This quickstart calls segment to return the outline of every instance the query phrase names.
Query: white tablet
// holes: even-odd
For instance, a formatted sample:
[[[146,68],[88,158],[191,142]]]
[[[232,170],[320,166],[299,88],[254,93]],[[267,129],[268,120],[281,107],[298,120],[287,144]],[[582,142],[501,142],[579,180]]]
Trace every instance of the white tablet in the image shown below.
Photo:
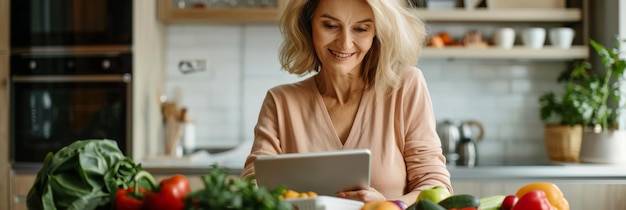
[[[292,190],[299,192],[305,192],[312,191],[320,195],[335,196],[337,192],[364,189],[369,189],[370,183],[370,155],[371,153],[369,149],[355,149],[353,150],[341,150],[324,152],[296,153],[273,155],[258,156],[254,162],[255,166],[255,175],[256,181],[259,186],[265,186],[270,189],[283,185]]]

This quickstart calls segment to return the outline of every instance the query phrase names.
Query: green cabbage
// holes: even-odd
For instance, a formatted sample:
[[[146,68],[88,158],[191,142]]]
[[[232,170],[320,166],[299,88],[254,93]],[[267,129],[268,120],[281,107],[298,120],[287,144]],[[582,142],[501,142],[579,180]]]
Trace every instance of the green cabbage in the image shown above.
[[[28,209],[41,209],[45,210],[66,209],[70,210],[111,209],[115,194],[118,188],[127,187],[133,185],[133,176],[141,170],[141,166],[135,163],[121,152],[116,142],[112,140],[102,139],[104,140],[82,140],[76,141],[54,153],[47,154],[43,166],[38,173],[35,182],[27,195],[27,203]],[[150,186],[146,183],[139,186]]]

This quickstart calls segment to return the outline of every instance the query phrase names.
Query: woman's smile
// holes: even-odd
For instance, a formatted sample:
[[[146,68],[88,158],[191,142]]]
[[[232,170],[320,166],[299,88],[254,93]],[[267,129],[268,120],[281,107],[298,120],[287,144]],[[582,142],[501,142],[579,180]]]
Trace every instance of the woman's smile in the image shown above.
[[[329,50],[331,53],[332,54],[339,60],[343,61],[344,60],[348,60],[356,53],[343,53],[338,51],[334,51],[329,49]]]

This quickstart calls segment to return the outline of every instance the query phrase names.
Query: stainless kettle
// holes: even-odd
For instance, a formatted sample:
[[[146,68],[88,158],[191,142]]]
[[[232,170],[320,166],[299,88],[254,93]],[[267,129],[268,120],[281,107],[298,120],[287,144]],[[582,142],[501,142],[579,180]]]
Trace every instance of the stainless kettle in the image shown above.
[[[437,124],[437,132],[441,141],[442,151],[446,159],[446,165],[456,165],[457,160],[459,159],[459,155],[456,148],[458,143],[460,142],[461,136],[459,126],[460,122],[454,122],[450,120],[445,120]]]
[[[474,120],[455,122],[451,120],[445,120],[437,124],[437,131],[441,141],[443,154],[446,158],[446,164],[451,166],[455,165],[459,165],[472,167],[476,165],[477,159],[477,147],[476,143],[483,139],[484,131],[482,124]]]

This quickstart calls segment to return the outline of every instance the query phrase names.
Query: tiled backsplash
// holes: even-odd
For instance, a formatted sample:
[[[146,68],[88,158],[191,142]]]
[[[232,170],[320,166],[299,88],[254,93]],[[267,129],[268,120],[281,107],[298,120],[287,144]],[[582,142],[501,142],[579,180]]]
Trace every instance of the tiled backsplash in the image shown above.
[[[173,25],[168,27],[166,74],[166,88],[169,93],[178,88],[182,93],[181,104],[189,109],[189,114],[196,122],[197,145],[211,147],[234,147],[242,141],[249,141],[253,139],[253,130],[262,101],[268,89],[279,84],[301,80],[302,78],[280,70],[278,59],[278,50],[282,38],[276,25]],[[543,125],[539,118],[538,107],[538,98],[544,91],[562,89],[556,82],[557,75],[567,66],[565,62],[502,61],[428,59],[422,58],[417,66],[422,69],[428,83],[435,110],[435,114],[438,120],[449,119],[460,120],[475,119],[485,126],[485,138],[479,144],[479,164],[521,164],[531,162],[547,162],[543,142]],[[185,59],[205,59],[209,65],[205,71],[184,74],[178,70],[178,62]]]

